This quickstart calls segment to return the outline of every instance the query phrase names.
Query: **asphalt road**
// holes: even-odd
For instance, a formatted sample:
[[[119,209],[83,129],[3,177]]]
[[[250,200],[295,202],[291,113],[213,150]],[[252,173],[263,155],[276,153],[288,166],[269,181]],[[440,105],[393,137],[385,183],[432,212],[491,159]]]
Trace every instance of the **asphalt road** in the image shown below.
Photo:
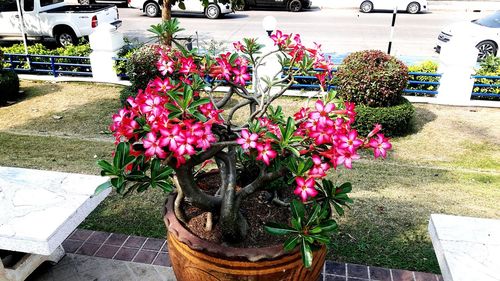
[[[244,37],[262,37],[266,36],[262,26],[262,19],[269,14],[277,18],[278,24],[277,28],[289,33],[300,33],[305,43],[319,42],[325,52],[343,53],[366,49],[375,49],[386,50],[389,38],[392,13],[384,12],[364,14],[355,10],[345,9],[338,10],[314,8],[310,10],[298,13],[292,13],[284,11],[243,11],[227,15],[223,19],[211,20],[207,19],[200,15],[184,15],[178,16],[182,27],[186,30],[181,33],[187,35],[193,35],[197,32],[201,42],[207,42],[211,39],[229,43],[239,40]],[[410,56],[435,57],[434,48],[437,36],[444,25],[461,20],[469,20],[483,16],[478,13],[473,13],[445,11],[437,11],[419,15],[398,14],[395,29],[392,55]],[[120,8],[120,16],[123,21],[120,31],[130,38],[137,38],[142,41],[148,40],[150,33],[146,31],[150,25],[160,23],[162,18],[148,18],[139,10],[127,8]]]

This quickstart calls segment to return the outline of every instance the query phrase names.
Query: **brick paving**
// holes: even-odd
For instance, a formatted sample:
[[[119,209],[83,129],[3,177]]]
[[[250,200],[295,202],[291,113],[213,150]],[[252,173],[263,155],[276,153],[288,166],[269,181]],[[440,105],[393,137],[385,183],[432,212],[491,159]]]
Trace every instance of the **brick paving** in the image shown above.
[[[175,281],[167,251],[165,239],[152,238],[78,229],[62,244],[68,254],[63,260],[51,268],[41,268],[31,275],[28,281],[108,281],[115,280],[126,281],[130,280],[153,281]],[[442,281],[441,275],[421,272],[416,272],[397,269],[393,269],[330,261],[326,261],[323,268],[323,272],[318,281]]]

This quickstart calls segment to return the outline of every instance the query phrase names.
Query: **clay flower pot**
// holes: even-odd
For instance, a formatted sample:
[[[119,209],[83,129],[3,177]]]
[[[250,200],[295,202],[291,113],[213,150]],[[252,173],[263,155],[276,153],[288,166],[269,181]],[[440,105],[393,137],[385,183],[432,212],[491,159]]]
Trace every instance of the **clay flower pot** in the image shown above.
[[[282,245],[260,248],[235,248],[209,242],[201,239],[189,232],[178,220],[173,212],[174,198],[172,194],[167,201],[164,219],[168,232],[168,249],[170,258],[175,275],[178,281],[190,281],[195,280],[199,281],[212,280],[224,281],[243,280],[261,280],[278,281],[282,280],[307,281],[316,281],[320,274],[326,257],[326,246],[314,252],[313,264],[309,270],[303,266],[300,251],[296,250],[289,253],[283,251]]]

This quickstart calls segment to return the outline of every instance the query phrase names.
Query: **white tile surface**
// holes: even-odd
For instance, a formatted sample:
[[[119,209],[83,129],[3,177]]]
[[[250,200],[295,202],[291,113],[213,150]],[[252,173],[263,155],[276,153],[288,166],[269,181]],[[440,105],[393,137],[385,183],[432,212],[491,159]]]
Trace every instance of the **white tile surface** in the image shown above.
[[[429,224],[429,230],[431,238],[441,270],[444,281],[468,281],[472,280],[489,281],[500,281],[500,220],[465,217],[436,214],[432,214]]]
[[[104,177],[18,168],[0,167],[0,249],[45,255],[51,254],[67,237],[110,192],[110,188],[95,197],[92,196],[96,187],[109,179]]]

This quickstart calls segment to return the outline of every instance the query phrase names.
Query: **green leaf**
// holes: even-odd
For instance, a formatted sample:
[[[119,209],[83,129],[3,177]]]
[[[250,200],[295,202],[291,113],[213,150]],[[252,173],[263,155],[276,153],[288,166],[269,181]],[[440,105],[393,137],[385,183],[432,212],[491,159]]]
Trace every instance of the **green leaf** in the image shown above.
[[[203,98],[199,99],[195,101],[190,104],[190,108],[195,108],[201,105],[209,103],[211,101],[207,98]]]
[[[341,191],[339,192],[341,193],[348,193],[352,191],[352,184],[350,182],[346,182],[341,185],[341,186],[336,189]]]
[[[265,135],[265,136],[274,140],[278,142],[280,141],[278,137],[278,136],[273,133],[269,132],[268,131]]]
[[[303,237],[302,241],[301,248],[302,259],[303,263],[306,268],[310,268],[312,264],[313,255],[311,249],[309,245]]]
[[[113,166],[117,169],[122,170],[123,168],[123,164],[125,161],[125,156],[126,158],[129,154],[129,144],[125,142],[120,142],[117,146],[115,152],[115,154],[113,160]]]
[[[99,194],[103,191],[111,187],[112,185],[110,181],[106,181],[106,182],[99,185],[95,190],[93,196],[97,196]]]
[[[293,233],[297,233],[297,231],[293,229],[288,226],[283,224],[274,223],[270,222],[272,223],[267,223],[264,225],[264,229],[271,234],[276,235],[285,235]]]
[[[322,209],[320,205],[317,203],[314,204],[314,205],[312,214],[310,215],[306,225],[307,226],[311,225],[313,222],[317,220],[320,213]]]
[[[291,202],[291,209],[293,218],[295,218],[299,220],[300,221],[303,217],[304,219],[305,212],[304,205],[299,201],[295,199]]]
[[[287,146],[287,149],[293,153],[296,157],[300,157],[300,153],[296,148],[289,146]]]
[[[169,193],[173,191],[173,186],[169,183],[165,182],[161,181],[163,182],[157,182],[158,187],[162,189],[165,193]]]
[[[302,226],[300,221],[301,221],[300,219],[292,218],[291,221],[292,227],[298,231],[301,231],[302,230]]]
[[[102,159],[97,161],[98,166],[105,172],[110,175],[114,175],[115,174],[115,170],[113,166],[108,162],[106,160],[102,160]]]
[[[334,202],[332,202],[333,205],[337,213],[341,216],[344,214],[344,211],[342,207],[338,204]]]
[[[291,236],[293,237],[289,237],[284,243],[284,251],[289,252],[291,251],[299,244],[300,240],[301,237],[299,236]]]
[[[330,220],[325,221],[321,223],[318,227],[320,227],[322,231],[320,232],[325,233],[336,231],[338,227],[338,225],[335,220],[330,219]]]

